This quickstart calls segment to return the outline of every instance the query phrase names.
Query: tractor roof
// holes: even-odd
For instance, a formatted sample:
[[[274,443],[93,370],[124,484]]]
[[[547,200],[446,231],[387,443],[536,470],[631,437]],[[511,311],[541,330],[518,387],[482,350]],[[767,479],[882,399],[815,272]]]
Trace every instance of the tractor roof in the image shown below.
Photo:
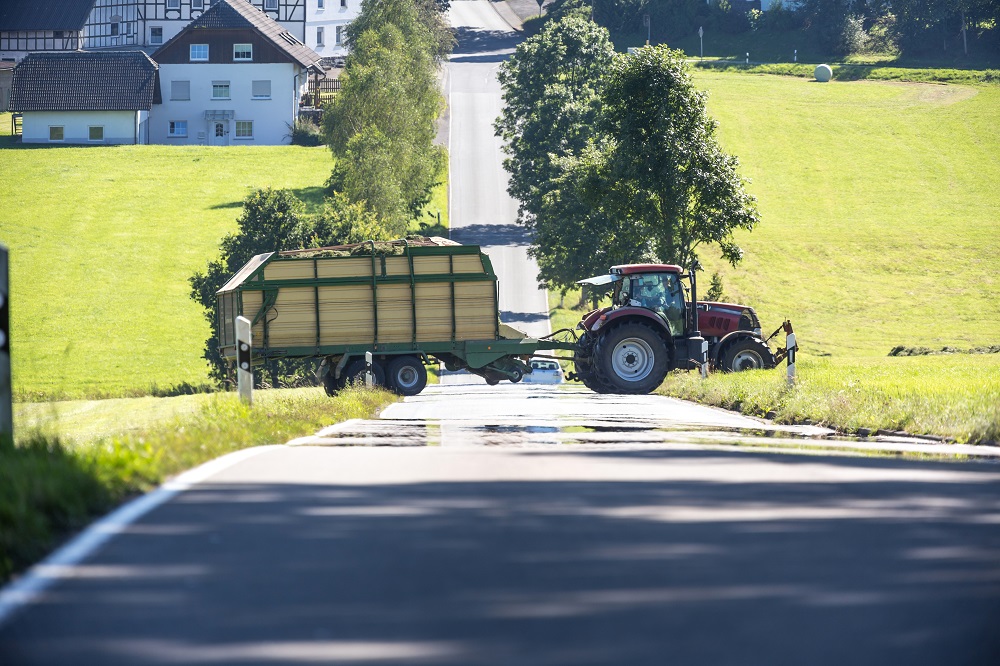
[[[619,265],[611,267],[611,273],[626,275],[641,273],[667,272],[679,274],[684,272],[683,268],[677,265],[657,264],[631,264],[627,265]]]

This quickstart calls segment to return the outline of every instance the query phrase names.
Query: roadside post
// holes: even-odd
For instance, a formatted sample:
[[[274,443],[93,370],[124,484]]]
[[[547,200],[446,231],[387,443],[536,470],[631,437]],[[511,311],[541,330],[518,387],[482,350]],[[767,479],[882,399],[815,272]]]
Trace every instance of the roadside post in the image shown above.
[[[372,353],[369,351],[365,353],[365,383],[366,387],[372,387],[374,384],[374,377],[372,369]]]
[[[797,49],[794,49],[793,52],[793,62],[796,62],[797,64]]]
[[[10,324],[9,288],[8,249],[0,244],[0,441],[8,437],[13,443],[12,392],[10,354]]]
[[[795,358],[797,349],[796,342],[796,335],[792,332],[786,334],[786,349],[788,350],[787,363],[787,382],[789,386],[794,386],[796,382],[796,375]]]
[[[253,375],[251,361],[252,340],[251,335],[251,320],[241,316],[235,318],[235,324],[237,344],[237,375],[238,393],[241,401],[252,406]]]
[[[703,33],[704,35],[703,27],[700,26],[698,31],[700,44],[700,58],[702,59],[704,58],[703,45]]]
[[[646,46],[650,46],[651,27],[651,23],[650,16],[648,13],[643,15],[643,24],[647,29],[647,35]]]

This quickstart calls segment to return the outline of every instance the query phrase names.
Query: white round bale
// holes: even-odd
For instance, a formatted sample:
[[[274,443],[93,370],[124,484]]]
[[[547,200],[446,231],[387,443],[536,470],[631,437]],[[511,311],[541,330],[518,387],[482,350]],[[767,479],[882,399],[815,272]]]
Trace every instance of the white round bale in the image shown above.
[[[821,82],[829,82],[832,78],[832,68],[826,64],[820,64],[815,68],[814,75],[816,81]]]

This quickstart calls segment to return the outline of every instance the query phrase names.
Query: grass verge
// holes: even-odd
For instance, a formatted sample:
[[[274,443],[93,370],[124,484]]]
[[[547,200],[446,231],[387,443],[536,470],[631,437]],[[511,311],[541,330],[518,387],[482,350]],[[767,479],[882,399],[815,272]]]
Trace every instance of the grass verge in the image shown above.
[[[938,356],[847,359],[827,359],[800,356],[797,363],[798,381],[794,388],[787,387],[784,371],[753,371],[731,374],[715,373],[703,380],[695,373],[676,373],[669,375],[657,393],[696,401],[759,416],[770,414],[779,423],[811,422],[851,433],[864,429],[902,430],[910,433],[941,436],[972,444],[1000,441],[1000,355]]]
[[[833,79],[840,81],[859,81],[864,80],[927,83],[983,84],[1000,84],[1000,70],[995,69],[973,70],[968,69],[903,67],[855,64],[832,64]],[[696,68],[718,71],[737,72],[747,74],[766,74],[801,77],[810,79],[814,77],[816,64],[794,63],[756,63],[746,64],[737,60],[703,60],[693,63]]]
[[[22,435],[16,444],[9,441],[0,442],[0,584],[41,558],[69,534],[135,494],[149,490],[171,476],[229,452],[253,446],[284,442],[346,419],[370,417],[395,398],[384,390],[354,389],[345,391],[331,399],[320,388],[256,391],[254,408],[243,405],[234,394],[192,396],[203,400],[196,409],[160,423],[156,428],[72,445],[44,425]]]

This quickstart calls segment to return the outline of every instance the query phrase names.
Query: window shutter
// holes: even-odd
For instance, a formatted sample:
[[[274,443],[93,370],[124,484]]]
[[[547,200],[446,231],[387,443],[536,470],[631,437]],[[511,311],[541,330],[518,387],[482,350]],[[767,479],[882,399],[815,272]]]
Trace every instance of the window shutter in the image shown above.
[[[190,100],[190,81],[171,81],[171,100]]]
[[[254,80],[252,83],[252,96],[255,98],[271,98],[271,80]]]

